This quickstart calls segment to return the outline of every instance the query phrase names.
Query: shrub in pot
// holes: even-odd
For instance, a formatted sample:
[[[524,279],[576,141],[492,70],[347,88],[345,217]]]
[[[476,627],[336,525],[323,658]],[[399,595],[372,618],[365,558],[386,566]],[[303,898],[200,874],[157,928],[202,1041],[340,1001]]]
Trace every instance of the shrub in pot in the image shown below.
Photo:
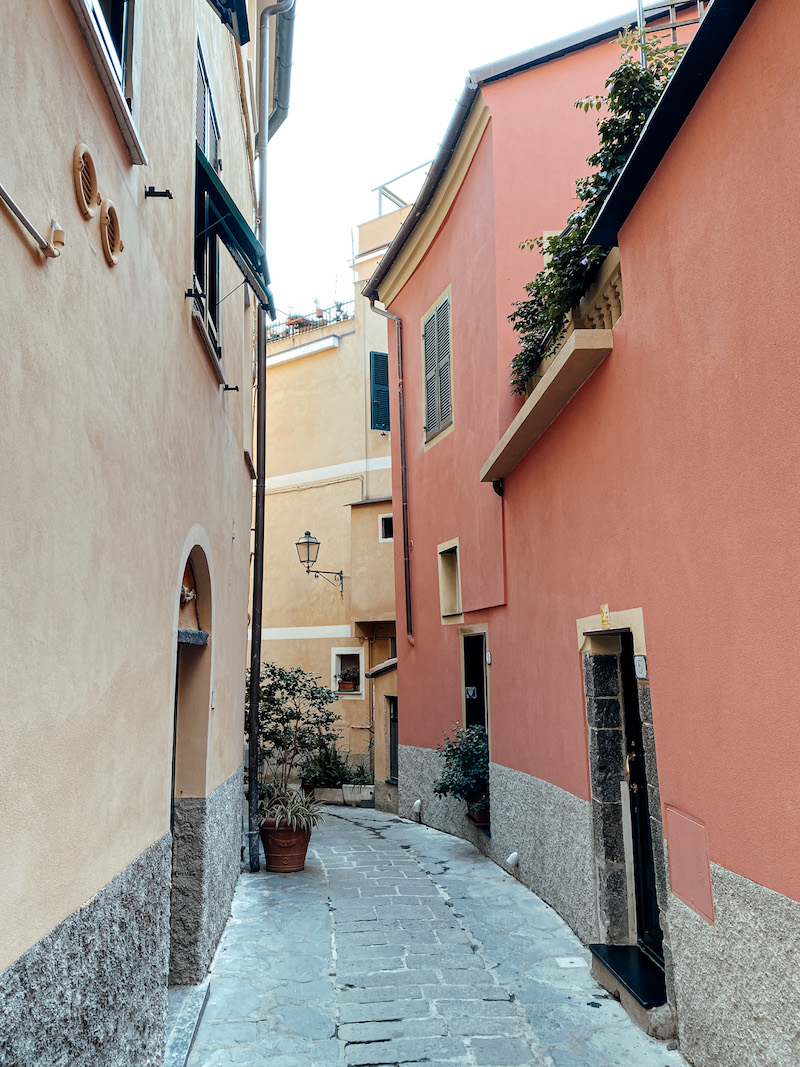
[[[268,870],[290,871],[302,869],[311,831],[323,815],[322,807],[293,788],[302,760],[334,741],[338,735],[334,725],[339,717],[332,708],[337,696],[327,687],[319,685],[319,677],[300,668],[285,668],[273,663],[262,664],[259,681],[259,789],[262,839]],[[287,841],[299,834],[296,845]],[[301,848],[299,859],[293,852]],[[249,687],[246,703],[249,709]]]
[[[442,774],[433,784],[434,793],[439,796],[453,796],[463,799],[467,805],[467,817],[480,826],[489,826],[489,755],[487,734],[483,726],[474,725],[459,729],[455,723],[454,729],[437,747],[437,751],[444,765]]]

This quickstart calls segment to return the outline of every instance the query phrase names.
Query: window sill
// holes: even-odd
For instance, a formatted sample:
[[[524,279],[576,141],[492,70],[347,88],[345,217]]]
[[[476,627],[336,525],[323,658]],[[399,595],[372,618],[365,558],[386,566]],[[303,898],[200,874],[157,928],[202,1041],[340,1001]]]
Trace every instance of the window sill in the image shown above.
[[[481,470],[481,482],[491,482],[503,478],[522,460],[529,450],[544,433],[600,364],[612,352],[613,338],[612,329],[577,329],[570,335],[560,351],[553,359],[542,378],[517,415]]]
[[[116,72],[110,62],[99,34],[84,0],[69,0],[76,21],[90,53],[99,77],[107,96],[132,164],[137,165],[147,165],[147,158],[144,147],[119,83]]]
[[[215,345],[206,327],[201,314],[194,307],[192,310],[192,321],[202,343],[204,351],[217,380],[218,384],[223,385],[227,384],[221,365],[220,359]]]

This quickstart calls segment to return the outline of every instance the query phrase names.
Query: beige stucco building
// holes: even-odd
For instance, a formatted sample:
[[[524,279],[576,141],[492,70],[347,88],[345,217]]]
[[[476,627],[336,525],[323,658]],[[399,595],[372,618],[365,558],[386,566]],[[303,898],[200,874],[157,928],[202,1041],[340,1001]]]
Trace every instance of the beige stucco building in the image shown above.
[[[50,0],[32,5],[4,4],[0,13],[0,291],[3,295],[5,388],[0,401],[3,471],[0,481],[0,552],[2,580],[0,715],[0,1063],[146,1065],[163,1063],[167,976],[182,984],[203,976],[226,920],[241,849],[243,684],[246,665],[251,484],[252,318],[266,286],[266,265],[255,237],[254,118],[246,67],[255,57],[256,4],[237,0],[150,3],[113,0]]]
[[[390,754],[391,723],[396,720],[396,670],[390,442],[386,320],[372,314],[356,289],[355,300],[276,321],[267,346],[267,483],[262,660],[311,670],[337,692],[342,750],[374,767],[377,804],[390,807],[396,800]],[[402,213],[397,212],[359,228],[360,262],[373,265],[395,232]],[[314,570],[332,572],[316,579],[301,566],[295,545],[307,530],[321,543]]]

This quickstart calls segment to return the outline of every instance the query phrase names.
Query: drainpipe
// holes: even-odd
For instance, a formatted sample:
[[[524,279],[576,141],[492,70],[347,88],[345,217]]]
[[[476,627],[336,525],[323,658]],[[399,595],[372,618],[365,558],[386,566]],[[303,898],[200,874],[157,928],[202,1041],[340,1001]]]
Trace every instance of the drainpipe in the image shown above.
[[[262,615],[266,472],[265,442],[266,434],[266,325],[267,308],[260,302],[257,317],[257,350],[256,491],[253,568],[253,594],[251,618],[251,644],[248,729],[249,737],[248,770],[248,834],[250,871],[254,873],[260,869],[258,833],[258,743],[260,691],[260,666]],[[270,114],[268,109],[269,69],[269,16],[289,12],[295,0],[283,0],[262,9],[259,26],[258,131],[257,143],[258,175],[258,236],[262,246],[266,248],[266,215],[267,193],[266,181],[268,130]]]
[[[402,325],[401,318],[375,305],[376,296],[370,296],[370,310],[387,319],[394,321],[396,330],[397,374],[398,378],[401,481],[401,514],[403,538],[404,568],[404,583],[407,639],[410,645],[414,646],[411,583],[410,548],[408,513],[408,482],[406,436],[404,401],[404,384],[402,342]]]

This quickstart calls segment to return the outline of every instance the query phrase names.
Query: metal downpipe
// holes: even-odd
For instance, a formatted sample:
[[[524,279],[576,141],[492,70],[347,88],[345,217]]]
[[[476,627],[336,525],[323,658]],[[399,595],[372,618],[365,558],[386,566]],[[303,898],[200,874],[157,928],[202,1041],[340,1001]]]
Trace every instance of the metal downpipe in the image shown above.
[[[256,426],[256,490],[254,539],[248,732],[249,736],[248,769],[248,834],[250,871],[254,873],[260,869],[258,830],[258,739],[260,702],[260,669],[263,587],[266,468],[265,444],[266,436],[266,307],[260,302],[257,315]],[[263,9],[259,22],[258,129],[257,146],[258,172],[258,236],[262,246],[266,248],[266,209],[267,201],[266,170],[269,114],[267,97],[269,84],[269,16],[290,10],[295,0],[284,0]]]

